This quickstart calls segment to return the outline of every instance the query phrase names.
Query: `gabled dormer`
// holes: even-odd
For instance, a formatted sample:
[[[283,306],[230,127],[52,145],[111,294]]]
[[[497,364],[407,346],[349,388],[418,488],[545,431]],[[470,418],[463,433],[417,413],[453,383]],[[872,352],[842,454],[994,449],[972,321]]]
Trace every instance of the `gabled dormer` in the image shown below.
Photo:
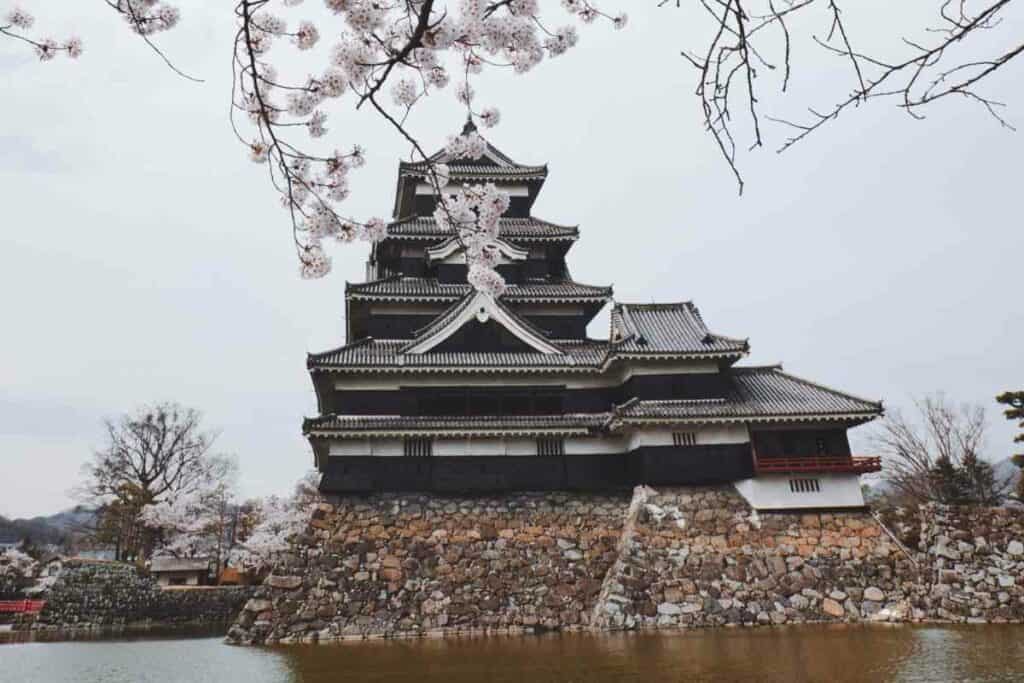
[[[437,353],[492,352],[563,354],[562,350],[546,338],[544,332],[516,314],[489,294],[477,291],[468,294],[431,324],[419,332],[416,338],[402,349],[403,353],[414,354]]]

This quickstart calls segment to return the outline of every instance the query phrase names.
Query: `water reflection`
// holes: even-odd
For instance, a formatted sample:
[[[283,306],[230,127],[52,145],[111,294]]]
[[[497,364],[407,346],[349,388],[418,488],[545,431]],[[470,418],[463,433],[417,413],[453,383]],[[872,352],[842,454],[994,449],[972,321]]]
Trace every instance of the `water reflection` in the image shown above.
[[[479,639],[368,643],[278,648],[298,683],[320,683],[326,681],[399,681],[463,683],[529,681],[533,683],[640,681],[647,683],[720,680],[733,681],[1024,681],[1024,631],[1019,626],[968,628],[940,627],[823,627],[718,630],[668,634],[554,635],[537,638],[483,638]]]
[[[0,682],[163,683],[324,683],[340,681],[406,683],[479,683],[483,682],[580,683],[711,681],[952,681],[995,682],[1024,680],[1024,630],[1021,626],[935,627],[838,626],[716,630],[666,634],[562,635],[476,639],[356,642],[335,645],[247,648],[225,646],[219,639],[45,643],[0,646]]]

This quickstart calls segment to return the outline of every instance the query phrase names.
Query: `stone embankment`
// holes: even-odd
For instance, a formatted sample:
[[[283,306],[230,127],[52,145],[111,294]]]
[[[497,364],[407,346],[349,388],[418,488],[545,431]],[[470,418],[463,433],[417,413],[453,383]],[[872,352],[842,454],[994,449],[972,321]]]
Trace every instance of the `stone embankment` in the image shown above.
[[[374,636],[410,636],[480,632],[505,633],[587,627],[606,572],[617,557],[617,543],[630,497],[575,494],[523,494],[489,498],[444,498],[435,496],[383,494],[366,498],[348,498],[336,505],[318,505],[308,535],[298,541],[296,553],[278,566],[228,634],[236,642],[270,642]]]
[[[603,630],[872,621],[1024,622],[1024,517],[1019,510],[931,508],[894,514],[884,526],[869,512],[755,513],[731,487],[688,487],[654,491],[641,487],[631,497],[576,494],[513,494],[492,498],[381,494],[317,505],[308,531],[246,604],[227,639],[236,643],[329,641],[373,637],[407,637],[556,630]]]
[[[901,621],[910,618],[912,599],[917,594],[918,576],[915,564],[869,514],[862,512],[755,514],[733,489],[708,487],[636,492],[641,502],[633,532],[614,571],[608,575],[602,601],[595,607],[594,626],[614,629],[718,626],[734,624],[760,625],[832,621],[882,620]]]
[[[143,632],[177,628],[227,625],[236,618],[242,606],[256,589],[248,587],[219,587],[165,590],[160,588],[152,578],[143,574],[132,564],[70,560],[66,562],[54,584],[45,596],[46,606],[31,625],[31,630],[74,634],[79,632],[116,633],[126,631]]]

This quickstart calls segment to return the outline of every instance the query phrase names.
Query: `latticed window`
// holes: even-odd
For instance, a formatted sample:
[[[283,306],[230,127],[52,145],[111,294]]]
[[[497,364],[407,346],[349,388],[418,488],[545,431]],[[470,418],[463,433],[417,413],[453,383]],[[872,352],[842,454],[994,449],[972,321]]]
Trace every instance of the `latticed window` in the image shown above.
[[[546,437],[537,439],[537,456],[560,456],[564,455],[564,439],[555,437]]]
[[[432,439],[428,438],[406,438],[403,445],[404,451],[404,455],[408,457],[428,457],[432,456]]]
[[[789,486],[792,493],[815,493],[820,492],[820,483],[818,479],[810,478],[797,478],[789,480]]]
[[[696,445],[696,432],[673,432],[673,443],[675,447],[686,446],[692,446]]]

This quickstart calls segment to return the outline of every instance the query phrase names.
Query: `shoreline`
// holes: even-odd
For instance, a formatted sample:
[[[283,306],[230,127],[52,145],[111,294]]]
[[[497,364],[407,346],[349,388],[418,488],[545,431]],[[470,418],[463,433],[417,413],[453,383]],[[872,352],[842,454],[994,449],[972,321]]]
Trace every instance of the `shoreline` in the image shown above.
[[[230,620],[213,623],[203,620],[196,620],[190,622],[171,624],[148,621],[133,622],[119,625],[110,625],[64,628],[41,628],[0,631],[0,646],[17,644],[86,641],[104,642],[219,637],[223,638],[231,624]]]
[[[709,626],[600,630],[577,627],[553,630],[533,630],[525,628],[487,629],[450,629],[440,632],[351,635],[328,639],[267,642],[256,648],[287,648],[312,645],[345,646],[361,643],[409,642],[414,641],[509,639],[524,640],[569,636],[618,637],[670,637],[703,636],[712,633],[754,633],[768,637],[789,632],[794,634],[812,631],[839,632],[858,630],[885,630],[907,628],[939,628],[969,631],[981,627],[1007,628],[1024,626],[1024,621],[970,623],[933,619],[916,621],[890,622],[835,622],[825,621],[775,625],[739,624]],[[166,625],[139,622],[120,626],[89,627],[75,629],[0,631],[0,646],[11,645],[81,642],[109,643],[146,641],[219,639],[228,647],[243,647],[229,641],[225,636],[231,622],[213,625],[201,623]]]

